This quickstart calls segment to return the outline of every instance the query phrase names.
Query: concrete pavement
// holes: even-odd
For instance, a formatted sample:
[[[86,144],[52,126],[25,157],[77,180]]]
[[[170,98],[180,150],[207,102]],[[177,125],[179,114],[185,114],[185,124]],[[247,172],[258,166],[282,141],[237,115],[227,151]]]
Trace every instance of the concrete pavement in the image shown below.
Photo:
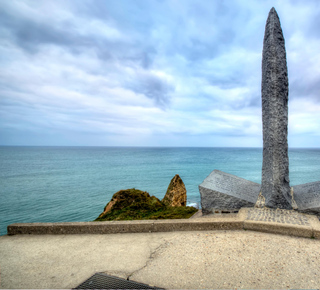
[[[38,235],[17,235],[0,237],[0,288],[74,288],[97,272],[101,272],[139,282],[160,287],[173,289],[190,288],[196,289],[203,288],[320,288],[320,240],[315,238],[307,238],[287,235],[294,234],[303,235],[307,232],[317,233],[318,227],[317,220],[313,218],[298,220],[289,215],[283,224],[264,216],[262,212],[256,216],[243,211],[236,215],[228,215],[199,217],[195,219],[210,220],[241,220],[251,226],[252,230],[218,230],[155,232],[106,234]],[[279,231],[286,230],[285,235],[278,235],[259,231]]]
[[[315,239],[293,237],[249,231],[201,231],[195,232],[146,233],[132,234],[92,235],[30,235],[4,236],[0,238],[1,274],[1,288],[74,288],[97,272],[102,272],[155,286],[174,289],[189,288],[195,289],[204,288],[303,288],[307,289],[318,288],[320,284],[320,241]]]

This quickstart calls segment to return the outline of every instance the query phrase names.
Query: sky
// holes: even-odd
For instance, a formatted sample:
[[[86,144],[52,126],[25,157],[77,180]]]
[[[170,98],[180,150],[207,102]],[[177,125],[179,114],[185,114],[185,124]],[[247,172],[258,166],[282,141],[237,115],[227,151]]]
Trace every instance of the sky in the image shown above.
[[[320,147],[320,1],[219,0],[80,0],[31,1],[0,0],[0,145],[91,146],[172,146],[195,147],[262,147],[261,74],[262,47],[266,20],[270,9],[274,6],[279,15],[286,45],[289,84],[289,114],[288,137],[289,147]]]

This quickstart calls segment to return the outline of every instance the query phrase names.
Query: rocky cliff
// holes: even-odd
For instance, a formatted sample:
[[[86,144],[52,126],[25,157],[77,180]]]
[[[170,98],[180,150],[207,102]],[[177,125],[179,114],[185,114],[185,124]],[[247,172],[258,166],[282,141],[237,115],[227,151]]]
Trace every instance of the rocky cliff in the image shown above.
[[[103,211],[95,221],[120,220],[156,219],[169,219],[190,218],[197,210],[195,207],[186,207],[186,190],[184,184],[178,174],[171,180],[166,194],[162,201],[154,196],[150,196],[148,192],[132,188],[132,189],[121,190],[115,193],[110,201],[105,207]]]

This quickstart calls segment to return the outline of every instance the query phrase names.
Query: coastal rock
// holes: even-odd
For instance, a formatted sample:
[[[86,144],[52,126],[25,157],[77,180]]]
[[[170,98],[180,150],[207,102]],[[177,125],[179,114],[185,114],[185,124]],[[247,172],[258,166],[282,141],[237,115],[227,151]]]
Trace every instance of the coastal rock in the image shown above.
[[[310,214],[314,214],[320,216],[320,181],[316,181],[318,182],[305,183],[305,184],[296,185],[291,188],[292,195],[294,200],[296,203],[299,212]]]
[[[196,208],[184,206],[167,206],[157,198],[154,196],[150,196],[148,192],[146,192],[133,188],[131,189],[121,190],[115,193],[109,203],[105,206],[104,210],[95,221],[141,220],[150,219],[181,219],[190,218],[197,210]]]
[[[163,206],[159,199],[154,196],[150,196],[148,192],[142,191],[134,188],[132,189],[121,190],[115,193],[109,203],[105,206],[104,211],[100,214],[98,218],[103,218],[107,214],[113,210],[116,211],[120,211],[130,207],[131,210],[147,209],[147,207],[154,209],[163,207]]]
[[[162,201],[166,206],[170,206],[177,207],[186,206],[187,197],[186,192],[187,192],[184,184],[182,180],[178,174],[176,174],[172,179],[169,185],[166,193]]]

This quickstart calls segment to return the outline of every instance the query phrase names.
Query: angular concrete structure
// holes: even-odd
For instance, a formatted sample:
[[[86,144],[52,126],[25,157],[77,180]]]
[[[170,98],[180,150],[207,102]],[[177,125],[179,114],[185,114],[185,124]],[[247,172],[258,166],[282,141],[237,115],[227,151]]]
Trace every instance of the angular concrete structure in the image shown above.
[[[289,180],[289,166],[287,137],[288,115],[288,79],[286,58],[285,43],[279,19],[276,11],[273,7],[269,13],[265,29],[262,60],[262,85],[261,89],[262,95],[262,110],[263,132],[263,155],[262,176],[261,193],[265,200],[265,206],[272,208],[292,209]]]
[[[202,212],[205,214],[213,213],[217,211],[221,211],[232,212],[238,210],[243,207],[253,207],[258,197],[260,188],[260,184],[252,182],[242,178],[218,170],[214,170],[199,186],[199,189],[201,197],[201,204]]]
[[[320,181],[316,182],[314,182],[298,185],[292,187],[292,194],[293,196],[299,211],[304,213],[320,215]]]

